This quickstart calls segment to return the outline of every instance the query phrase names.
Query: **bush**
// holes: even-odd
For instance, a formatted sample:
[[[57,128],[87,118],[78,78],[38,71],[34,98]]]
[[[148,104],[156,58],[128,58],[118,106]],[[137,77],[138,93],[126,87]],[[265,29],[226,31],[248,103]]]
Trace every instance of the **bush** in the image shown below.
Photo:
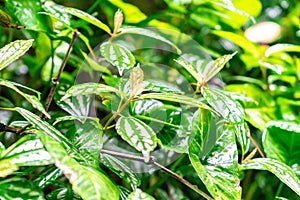
[[[2,2],[1,18],[0,97],[0,199],[7,199],[175,199],[298,199],[300,195],[299,167],[300,131],[300,99],[299,17],[300,5],[295,1],[234,1],[169,0],[159,1],[112,1],[62,2],[31,0],[13,0]]]

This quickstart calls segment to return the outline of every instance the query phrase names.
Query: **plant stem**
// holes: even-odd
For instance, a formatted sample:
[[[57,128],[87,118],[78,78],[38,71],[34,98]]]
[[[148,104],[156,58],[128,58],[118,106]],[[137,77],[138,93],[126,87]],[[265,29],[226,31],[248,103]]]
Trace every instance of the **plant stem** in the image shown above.
[[[117,157],[125,158],[126,159],[135,160],[140,162],[144,162],[146,164],[151,164],[157,167],[173,177],[193,190],[199,194],[206,199],[211,200],[213,200],[213,198],[212,198],[205,193],[196,186],[191,183],[174,172],[155,161],[155,158],[152,156],[150,156],[150,160],[147,162],[145,162],[145,158],[141,156],[132,155],[119,152],[109,151],[111,150],[106,150],[102,149],[101,152],[102,153]]]
[[[71,52],[71,50],[77,37],[81,34],[80,33],[77,29],[75,29],[72,34],[73,36],[69,45],[68,49],[58,72],[57,76],[51,79],[53,84],[51,88],[47,98],[46,101],[45,106],[45,110],[48,111],[52,101],[56,88],[59,83],[60,77],[64,69],[67,62],[67,60]],[[46,117],[44,116],[46,115],[42,114],[39,116],[43,119]]]

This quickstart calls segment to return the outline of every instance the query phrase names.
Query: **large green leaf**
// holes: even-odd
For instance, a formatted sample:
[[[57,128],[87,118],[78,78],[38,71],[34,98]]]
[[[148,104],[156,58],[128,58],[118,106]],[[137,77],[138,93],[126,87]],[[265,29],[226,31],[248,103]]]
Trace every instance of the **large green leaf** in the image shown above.
[[[31,103],[32,107],[35,108],[41,112],[47,117],[50,118],[50,115],[48,114],[39,100],[36,96],[27,94],[23,92],[19,89],[17,88],[19,87],[27,89],[31,91],[33,91],[38,94],[38,98],[40,94],[40,93],[33,90],[17,83],[16,83],[6,80],[0,78],[0,85],[2,85],[10,88],[17,92],[19,94],[23,96],[27,101]]]
[[[1,159],[9,160],[10,162],[11,163],[17,166],[35,166],[52,164],[54,162],[49,154],[45,149],[38,136],[36,135],[30,134],[32,135],[27,135],[23,137],[13,144],[8,148],[4,151],[3,151],[1,155]]]
[[[240,104],[236,101],[235,101],[225,92],[218,89],[215,89],[206,87],[202,87],[201,89],[201,93],[202,93],[204,97],[211,106],[229,122],[233,124],[237,124],[241,123],[244,119],[245,116],[244,111]]]
[[[141,183],[141,181],[138,175],[133,172],[127,165],[118,159],[114,157],[107,154],[101,154],[100,158],[101,163],[105,165],[107,167],[112,171],[118,175],[118,176],[124,180],[130,185],[132,189],[136,189]]]
[[[117,122],[116,125],[116,129],[118,134],[128,143],[139,151],[141,151],[146,158],[149,157],[150,152],[154,150],[157,145],[157,140],[156,135],[152,128],[140,120],[132,117],[120,117]]]
[[[173,43],[164,37],[153,31],[148,29],[143,28],[129,27],[123,27],[125,28],[120,28],[120,33],[117,35],[130,34],[135,34],[145,36],[158,40],[171,46],[176,50],[178,54],[181,54],[181,50]]]
[[[300,196],[300,181],[293,169],[284,163],[274,159],[268,158],[256,158],[241,166],[243,170],[253,169],[258,170],[266,170],[272,173],[276,176],[284,183]]]
[[[296,173],[300,176],[300,125],[292,122],[276,121],[271,121],[267,123],[266,128],[263,134],[263,146],[266,153],[267,157],[278,160],[288,165],[293,168]]]
[[[243,36],[232,32],[222,31],[212,31],[212,33],[216,35],[226,39],[234,43],[242,48],[246,51],[256,56],[258,56],[259,52],[259,50],[257,46],[248,40]]]
[[[65,8],[64,10],[68,13],[73,15],[94,25],[103,30],[109,34],[111,34],[111,31],[109,27],[98,19],[91,15],[81,10],[73,8]]]
[[[14,177],[16,178],[7,179],[0,181],[0,199],[3,200],[22,199],[39,200],[43,200],[44,198],[43,192],[38,188],[30,181],[28,179],[22,178],[18,178]]]
[[[239,185],[238,160],[237,148],[235,140],[234,127],[225,125],[226,124],[221,123],[221,127],[217,127],[217,138],[214,144],[206,154],[203,161],[201,158],[201,147],[201,135],[205,135],[208,130],[207,125],[209,123],[207,118],[203,118],[204,123],[195,133],[196,135],[190,147],[189,152],[189,158],[193,166],[199,177],[205,185],[208,190],[212,196],[216,199],[220,199],[229,200],[234,199],[236,200],[241,199],[241,188]],[[211,136],[206,140],[212,140]],[[209,147],[205,147],[206,149]]]
[[[42,3],[38,0],[29,0],[25,1],[21,0],[15,0],[11,1],[5,1],[5,5],[8,10],[11,14],[15,16],[22,25],[26,26],[26,29],[30,30],[46,32],[48,33],[51,32],[48,19],[44,16],[39,14],[39,12],[43,11],[42,7]]]
[[[136,189],[136,190],[129,194],[129,197],[128,195],[127,200],[155,200],[155,198],[154,198],[150,195],[144,192],[139,189]]]
[[[139,98],[144,99],[156,99],[166,101],[175,102],[187,105],[194,107],[198,107],[203,108],[209,110],[211,110],[212,109],[201,100],[196,98],[194,98],[184,95],[177,94],[171,93],[148,93],[143,95]]]
[[[70,17],[66,11],[65,13],[64,6],[57,4],[52,1],[46,1],[42,6],[45,11],[49,13],[50,13],[58,18],[66,24],[70,26],[71,25],[70,18]],[[42,14],[44,14],[43,12]]]
[[[16,60],[29,50],[30,46],[31,47],[34,40],[16,40],[12,42],[0,49],[0,71],[4,68],[11,63]]]
[[[76,192],[85,200],[105,200],[109,199],[114,200],[119,200],[119,190],[113,182],[101,172],[91,167],[86,166],[79,164],[76,160],[69,156],[66,150],[62,147],[60,143],[47,135],[41,132],[41,138],[46,148],[51,155],[55,161],[55,165],[60,169],[69,180],[75,192]]]
[[[132,68],[135,64],[135,58],[131,52],[125,47],[119,44],[111,42],[105,42],[101,44],[100,48],[100,52],[103,57],[114,66],[117,67],[118,70],[120,75],[122,76],[122,75],[125,69],[126,70]]]
[[[73,141],[74,144],[78,149],[86,158],[89,157],[93,163],[98,163],[98,158],[103,145],[102,138],[102,129],[100,128],[99,119],[95,120],[90,120],[86,121],[82,124],[78,124],[76,128],[76,132]]]

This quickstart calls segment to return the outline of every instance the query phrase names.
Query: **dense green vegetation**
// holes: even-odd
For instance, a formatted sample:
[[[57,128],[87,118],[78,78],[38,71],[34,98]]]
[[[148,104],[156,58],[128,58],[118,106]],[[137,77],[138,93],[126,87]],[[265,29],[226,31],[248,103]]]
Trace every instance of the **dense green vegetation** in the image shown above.
[[[126,200],[141,199],[181,200],[186,199],[246,200],[261,199],[299,199],[300,190],[300,4],[295,0],[140,0],[93,0],[89,1],[1,0],[0,16],[0,199],[84,199],[93,200],[122,199]]]

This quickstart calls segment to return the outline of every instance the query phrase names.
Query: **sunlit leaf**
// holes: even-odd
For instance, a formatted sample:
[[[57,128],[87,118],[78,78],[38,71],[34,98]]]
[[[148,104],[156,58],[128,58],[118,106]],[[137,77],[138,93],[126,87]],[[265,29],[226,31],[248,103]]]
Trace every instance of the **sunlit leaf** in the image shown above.
[[[112,171],[118,175],[118,176],[124,180],[130,185],[132,189],[136,189],[141,183],[141,181],[138,175],[133,172],[127,165],[120,160],[112,156],[105,154],[101,154],[100,159],[101,159],[101,163],[107,167]]]
[[[299,45],[287,44],[276,44],[268,48],[265,52],[265,56],[268,57],[275,53],[282,52],[300,52],[300,47]]]
[[[116,129],[119,135],[127,142],[132,146],[143,153],[144,154],[142,155],[149,156],[150,152],[154,150],[157,145],[157,140],[155,132],[146,124],[140,120],[137,119],[132,117],[120,117],[117,122],[116,125]]]
[[[33,134],[31,135],[27,135],[23,137],[16,142],[14,143],[2,153],[2,156],[13,164],[19,166],[36,166],[52,164],[54,162],[49,154],[45,149],[38,136]]]
[[[109,42],[105,42],[101,44],[100,49],[101,55],[109,62],[118,69],[120,75],[122,76],[122,75],[125,69],[126,70],[132,68],[135,64],[135,58],[131,52],[125,47],[115,43]]]
[[[110,179],[101,172],[91,167],[85,166],[80,164],[74,159],[70,157],[65,149],[61,146],[59,142],[45,134],[41,133],[41,138],[46,148],[49,152],[55,161],[55,165],[61,170],[68,179],[72,186],[73,190],[79,194],[83,199],[96,200],[105,200],[109,199],[114,200],[119,200],[119,192],[116,186],[112,183]]]
[[[277,121],[271,121],[267,123],[266,128],[263,134],[263,146],[266,153],[267,157],[278,160],[292,167],[297,174],[300,175],[300,159],[298,155],[300,155],[300,125],[296,123],[291,122]]]
[[[136,190],[129,194],[129,197],[128,195],[127,200],[138,200],[136,199],[141,200],[155,200],[155,198],[154,198],[148,194],[144,192],[139,189],[136,189]]]
[[[199,107],[204,108],[208,110],[211,110],[211,108],[204,103],[203,102],[202,100],[194,98],[184,95],[169,93],[147,93],[149,94],[145,94],[140,97],[142,99],[155,99],[162,100],[166,101],[175,102],[187,105],[194,107]]]
[[[276,176],[284,183],[300,196],[300,181],[293,169],[284,163],[274,159],[268,158],[256,158],[245,164],[241,166],[243,170],[253,169],[258,170],[266,170],[272,173]]]
[[[120,33],[117,35],[130,34],[135,34],[149,37],[160,41],[164,43],[168,44],[174,48],[178,54],[181,54],[181,50],[173,43],[164,37],[153,31],[148,29],[143,28],[129,27],[123,27],[125,28],[120,28]]]
[[[3,200],[22,199],[38,200],[42,200],[44,199],[44,195],[41,189],[37,188],[32,182],[25,178],[19,178],[15,177],[13,178],[0,181],[0,199]]]
[[[201,92],[210,105],[229,122],[233,124],[238,124],[242,122],[245,116],[243,109],[239,103],[233,100],[230,96],[226,94],[226,92],[216,89],[205,87],[201,87]]]
[[[64,9],[64,6],[57,4],[52,1],[46,1],[42,6],[44,10],[50,13],[58,18],[65,23],[70,26],[71,25],[70,21],[70,18],[68,14]]]
[[[0,71],[8,65],[12,63],[12,62],[16,60],[27,52],[32,45],[34,40],[30,39],[32,40],[16,40],[8,44],[2,48],[0,50]]]
[[[94,25],[108,33],[111,34],[111,31],[109,27],[98,19],[91,15],[81,10],[74,8],[65,8],[65,11],[68,13],[73,15],[90,23]]]
[[[9,175],[18,170],[18,166],[14,164],[9,160],[3,159],[5,160],[0,160],[0,177],[3,178],[7,177]],[[1,196],[1,189],[0,191],[0,198]]]
[[[245,37],[238,34],[232,32],[220,31],[212,31],[212,33],[218,36],[226,39],[234,43],[242,48],[246,51],[256,56],[258,56],[259,50],[257,46],[245,38]]]
[[[32,107],[35,108],[41,112],[47,117],[50,118],[50,115],[48,114],[43,106],[39,100],[36,96],[27,94],[21,91],[21,90],[17,88],[20,87],[27,89],[31,91],[33,91],[38,94],[39,97],[40,93],[35,91],[31,89],[21,85],[17,83],[16,83],[6,80],[0,78],[0,85],[2,85],[10,88],[17,92],[19,94],[23,96],[27,101],[31,103]]]
[[[234,127],[225,125],[221,123],[221,127],[217,128],[216,136],[216,142],[214,140],[211,148],[205,147],[207,152],[205,155],[204,160],[201,160],[201,156],[204,152],[201,152],[201,141],[198,140],[202,137],[198,134],[200,133],[206,135],[208,130],[205,124],[203,127],[199,127],[199,131],[195,133],[196,135],[190,147],[189,152],[189,158],[193,167],[200,178],[212,196],[216,199],[241,199],[241,188],[239,185],[238,160],[237,152],[237,148],[235,140]],[[209,135],[206,140],[213,140],[213,137]]]

